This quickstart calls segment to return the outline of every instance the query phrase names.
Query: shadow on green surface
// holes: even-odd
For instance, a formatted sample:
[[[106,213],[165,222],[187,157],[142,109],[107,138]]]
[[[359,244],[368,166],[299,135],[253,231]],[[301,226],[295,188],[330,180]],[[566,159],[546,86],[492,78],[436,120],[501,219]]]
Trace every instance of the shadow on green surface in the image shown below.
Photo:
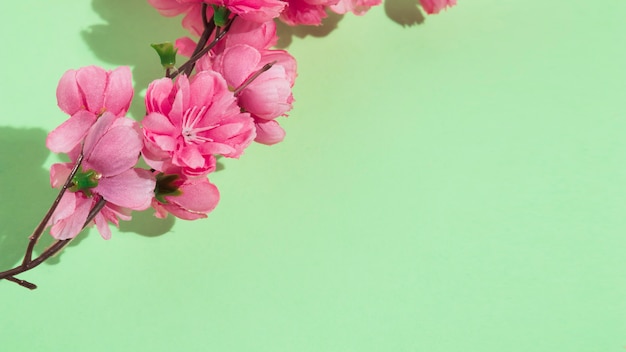
[[[131,221],[120,222],[119,230],[122,232],[129,232],[136,233],[143,236],[150,237],[154,237],[162,235],[168,232],[173,226],[175,222],[175,218],[171,215],[164,219],[159,219],[153,216],[154,211],[152,208],[141,212],[133,212]]]
[[[28,238],[46,212],[56,196],[58,192],[50,187],[48,170],[44,169],[42,165],[50,153],[45,146],[46,132],[42,129],[20,129],[9,127],[0,127],[0,149],[2,153],[0,157],[0,184],[2,184],[0,210],[0,270],[10,269],[22,259],[28,242]],[[48,234],[44,234],[37,245],[35,253],[40,253],[54,241]],[[58,255],[45,262],[51,264],[58,263],[63,252]],[[70,246],[76,246],[85,235],[74,240]]]
[[[8,127],[0,127],[0,184],[2,185],[0,193],[1,200],[0,205],[0,237],[0,271],[8,270],[18,264],[22,259],[28,243],[28,238],[34,229],[45,214],[59,192],[50,187],[49,171],[41,166],[51,154],[45,146],[46,131],[37,128],[23,129]],[[120,231],[131,232],[146,236],[157,236],[168,232],[173,225],[175,219],[171,218],[160,220],[153,217],[150,211],[133,213],[133,219],[128,222],[122,222]],[[39,254],[54,242],[53,238],[46,232],[40,239],[35,249],[35,255]],[[92,231],[88,228],[72,241],[68,248],[76,246]],[[50,264],[59,263],[65,250],[55,256],[48,259],[45,263]]]
[[[144,0],[92,0],[92,8],[108,23],[92,25],[81,33],[84,40],[97,57],[106,62],[116,65],[126,65],[131,67],[135,84],[135,92],[129,114],[138,121],[145,115],[145,106],[143,101],[142,90],[146,89],[150,82],[165,75],[160,63],[158,56],[149,44],[169,41],[174,42],[177,38],[187,35],[180,25],[180,20],[176,18],[166,18],[162,16]]]
[[[389,18],[394,22],[404,27],[422,24],[425,20],[425,18],[419,7],[419,0],[384,0],[384,9],[387,16]]]

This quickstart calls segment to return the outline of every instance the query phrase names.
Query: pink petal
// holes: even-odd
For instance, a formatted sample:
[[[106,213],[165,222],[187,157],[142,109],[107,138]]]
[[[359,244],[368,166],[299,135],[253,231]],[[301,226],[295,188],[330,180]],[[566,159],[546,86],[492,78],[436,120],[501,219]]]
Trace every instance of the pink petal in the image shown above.
[[[103,107],[104,99],[104,93],[106,88],[107,78],[107,72],[102,68],[95,66],[88,66],[77,71],[76,75],[76,79],[79,89],[84,96],[86,105],[86,109],[96,114],[100,114]]]
[[[171,122],[176,126],[181,126],[184,113],[190,104],[190,93],[189,95],[190,85],[189,80],[186,75],[181,75],[177,77],[176,86],[177,90],[173,101],[171,111],[167,114]]]
[[[151,172],[141,169],[131,169],[112,177],[105,177],[99,180],[99,184],[94,190],[105,199],[115,205],[136,210],[143,210],[149,207],[154,194],[155,180]]]
[[[174,197],[167,196],[166,199],[171,202],[177,204],[194,213],[207,213],[212,211],[216,207],[220,197],[218,188],[207,180],[205,179],[200,182],[195,182],[188,184],[184,184],[181,188],[182,194],[178,196],[172,196]]]
[[[258,50],[248,45],[240,44],[226,49],[221,58],[221,72],[229,85],[235,88],[239,87],[254,71],[261,59],[261,55]]]
[[[52,188],[58,188],[62,187],[65,183],[71,171],[73,164],[69,163],[56,163],[51,166],[50,173],[50,180]]]
[[[153,112],[144,117],[142,124],[144,128],[144,131],[149,131],[152,135],[152,133],[166,135],[170,135],[174,134],[177,129],[175,127],[167,117],[161,113]]]
[[[178,154],[179,160],[183,162],[183,165],[188,167],[195,168],[200,168],[204,166],[206,162],[204,157],[199,151],[197,146],[193,145],[189,145],[184,147]]]
[[[94,169],[104,177],[114,176],[133,167],[136,163],[143,145],[141,137],[135,128],[125,125],[115,126],[107,130],[117,117],[108,112],[101,116],[91,130],[85,141],[84,151],[85,155],[85,166]]]
[[[233,103],[234,101],[234,96],[228,90],[227,82],[224,79],[219,73],[212,71],[202,71],[195,76],[189,88],[185,93],[190,99],[186,106],[212,106],[226,94],[230,95],[232,98]]]
[[[125,114],[129,107],[133,96],[132,78],[130,68],[126,66],[122,66],[115,69],[108,74],[108,82],[105,93],[104,108],[109,111],[118,116],[121,116]]]
[[[70,115],[74,115],[78,111],[85,108],[79,88],[76,81],[76,70],[69,70],[64,73],[59,82],[57,88],[56,93],[58,106],[66,113]]]
[[[195,41],[188,37],[181,37],[175,41],[175,46],[178,50],[178,54],[188,57],[191,57],[196,46],[197,45]],[[237,21],[233,22],[237,24]]]
[[[80,143],[96,120],[96,116],[89,111],[81,110],[76,113],[54,130],[47,135],[46,146],[52,151],[56,153],[67,153]]]
[[[95,216],[94,220],[97,229],[103,239],[108,240],[111,238],[111,231],[109,227],[108,223],[104,216],[100,213],[99,213]]]
[[[63,196],[74,196],[76,200],[76,206],[70,215],[55,222],[51,228],[50,233],[55,239],[62,240],[73,238],[80,233],[86,220],[93,203],[92,198],[87,198],[77,193],[67,193]],[[69,209],[63,209],[62,213]]]
[[[256,131],[256,136],[255,141],[262,144],[268,145],[272,145],[282,141],[285,136],[285,132],[283,128],[274,120],[268,121],[255,121]]]
[[[185,3],[175,0],[148,0],[148,2],[160,12],[164,16],[173,17],[185,12],[189,10],[189,7],[194,5]]]
[[[294,57],[290,55],[287,51],[283,50],[265,50],[261,52],[262,56],[261,63],[268,63],[276,61],[275,66],[282,66],[284,69],[291,86],[293,86],[295,82],[297,75],[297,63]]]
[[[74,212],[76,208],[77,199],[77,194],[70,192],[66,192],[58,203],[57,207],[48,222],[47,226],[51,224],[57,223],[57,222],[70,216]]]
[[[174,87],[174,84],[171,79],[163,78],[151,82],[147,90],[145,100],[147,113],[155,112],[159,112],[166,115],[171,111],[171,103],[169,100],[170,95]]]

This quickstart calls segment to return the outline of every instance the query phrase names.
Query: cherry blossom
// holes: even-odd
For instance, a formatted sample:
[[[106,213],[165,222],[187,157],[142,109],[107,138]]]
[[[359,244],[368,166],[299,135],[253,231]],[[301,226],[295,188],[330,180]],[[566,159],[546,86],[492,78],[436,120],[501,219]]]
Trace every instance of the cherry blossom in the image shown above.
[[[420,3],[423,9],[429,14],[436,14],[440,12],[444,8],[453,6],[457,4],[457,0],[420,0]]]
[[[336,4],[329,7],[334,12],[340,14],[344,14],[350,12],[360,16],[365,14],[371,7],[376,6],[381,4],[382,0],[341,0]]]
[[[90,129],[84,142],[83,152],[84,158],[79,170],[73,178],[69,192],[65,193],[49,222],[51,235],[57,239],[67,239],[75,237],[81,230],[91,210],[100,199],[106,201],[104,208],[93,218],[103,238],[108,239],[111,235],[107,222],[117,223],[117,217],[125,220],[130,219],[129,209],[136,210],[143,210],[149,207],[154,194],[155,182],[154,178],[148,170],[134,168],[142,147],[141,137],[136,122],[126,118],[119,118],[110,112],[105,112]],[[51,186],[56,187],[62,186],[69,175],[74,163],[58,163],[51,166]]]
[[[219,200],[219,192],[216,186],[210,182],[206,177],[190,178],[184,175],[179,172],[168,170],[168,173],[157,173],[156,178],[155,198],[152,201],[152,206],[155,210],[155,216],[158,218],[165,218],[168,213],[185,220],[193,220],[207,217],[207,214],[215,208]]]
[[[133,91],[131,73],[129,67],[123,66],[111,71],[107,71],[97,66],[89,66],[74,70],[68,70],[62,77],[58,85],[56,94],[59,108],[72,116],[49,134],[46,143],[47,147],[52,151],[58,153],[62,152],[67,153],[76,148],[85,137],[89,129],[104,112],[109,112],[116,116],[123,116],[127,111],[133,96]]]
[[[151,82],[146,94],[146,107],[148,115],[143,120],[144,143],[143,156],[147,163],[156,170],[162,171],[172,168],[180,168],[185,175],[192,176],[205,175],[215,169],[215,154],[233,158],[238,158],[255,137],[253,121],[248,113],[242,113],[237,105],[236,100],[223,77],[213,71],[202,71],[190,79],[181,74],[174,83],[166,78]]]

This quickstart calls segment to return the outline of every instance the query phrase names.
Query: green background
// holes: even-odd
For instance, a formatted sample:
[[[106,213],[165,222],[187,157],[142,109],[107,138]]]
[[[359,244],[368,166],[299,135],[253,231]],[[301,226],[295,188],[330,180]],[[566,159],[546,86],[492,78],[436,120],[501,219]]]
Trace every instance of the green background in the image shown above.
[[[391,0],[364,16],[331,16],[327,27],[308,29],[280,28],[282,47],[286,46],[299,62],[295,109],[282,123],[288,134],[284,143],[271,147],[253,145],[240,160],[229,160],[210,178],[221,189],[221,203],[208,219],[194,222],[152,219],[150,213],[140,214],[105,241],[92,229],[49,263],[21,276],[41,287],[32,292],[9,282],[0,282],[0,351],[270,351],[323,352],[623,351],[626,344],[626,64],[626,2],[473,0],[426,19],[415,12],[415,0]],[[162,74],[149,44],[183,36],[177,19],[162,18],[142,0],[25,0],[3,4],[0,20],[3,67],[0,71],[0,266],[7,269],[18,262],[28,237],[56,193],[49,189],[47,167],[59,159],[45,150],[45,135],[66,117],[56,106],[55,88],[64,70],[95,64],[111,69],[119,65],[131,65],[138,93],[130,113],[137,119],[142,112],[141,90]]]

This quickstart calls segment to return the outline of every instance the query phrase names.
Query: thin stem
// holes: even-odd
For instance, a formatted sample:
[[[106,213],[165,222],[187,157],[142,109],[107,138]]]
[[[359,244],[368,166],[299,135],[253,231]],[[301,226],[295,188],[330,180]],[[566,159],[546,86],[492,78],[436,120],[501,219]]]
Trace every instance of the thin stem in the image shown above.
[[[204,30],[192,54],[192,57],[196,55],[198,52],[204,48],[210,37],[216,27],[213,17],[212,16],[209,22],[207,15],[208,4],[204,3],[202,5],[202,18]],[[195,61],[186,69],[185,74],[189,76],[193,70],[195,66]]]
[[[38,240],[41,236],[49,220],[58,206],[59,203],[62,197],[71,183],[73,178],[79,169],[83,159],[84,155],[81,151],[74,166],[61,189],[59,193],[46,214],[29,238],[29,242],[24,258],[22,262],[22,266],[25,266],[31,261],[34,248]]]
[[[49,247],[37,258],[12,269],[0,273],[0,279],[6,279],[10,281],[32,290],[37,288],[37,286],[27,281],[15,278],[14,276],[33,269],[60,251],[71,242],[72,239],[66,239],[64,240],[58,240]],[[85,228],[95,217],[106,204],[106,200],[101,197],[90,211],[81,230]]]
[[[179,67],[177,71],[173,73],[169,78],[174,79],[179,73],[184,72],[191,66],[195,65],[195,62],[211,50],[226,34],[230,28],[236,17],[233,17],[219,34],[215,36],[215,37],[211,43],[199,51],[194,55],[186,62]]]
[[[7,277],[6,279],[9,281],[14,282],[21,286],[25,287],[32,290],[36,289],[37,287],[36,285],[24,280],[19,279],[12,277]]]
[[[263,73],[269,70],[277,61],[276,60],[272,62],[267,64],[266,64],[260,69],[251,76],[244,82],[233,92],[235,96],[236,96],[251,83],[256,79]]]

